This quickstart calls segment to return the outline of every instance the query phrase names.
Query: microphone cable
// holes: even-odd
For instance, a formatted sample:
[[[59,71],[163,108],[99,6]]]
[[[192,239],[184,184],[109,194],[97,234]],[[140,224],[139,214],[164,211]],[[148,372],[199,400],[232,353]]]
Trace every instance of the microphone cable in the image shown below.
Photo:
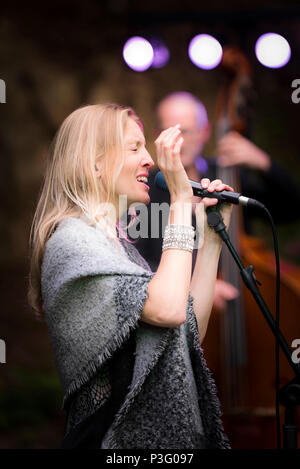
[[[280,320],[280,262],[279,255],[278,240],[275,226],[274,221],[270,212],[264,205],[261,205],[261,209],[265,212],[268,218],[271,225],[275,258],[276,268],[276,289],[275,312],[275,324],[277,335],[275,338],[275,382],[276,404],[276,419],[277,441],[277,449],[281,449],[281,431],[279,399],[280,374],[279,353],[279,342],[278,335]]]

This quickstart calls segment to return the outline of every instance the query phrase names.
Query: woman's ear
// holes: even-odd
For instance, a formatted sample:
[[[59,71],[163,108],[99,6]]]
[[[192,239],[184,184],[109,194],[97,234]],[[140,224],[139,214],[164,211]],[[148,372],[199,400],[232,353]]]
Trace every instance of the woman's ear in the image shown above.
[[[206,143],[209,139],[211,135],[211,128],[210,123],[207,123],[205,127],[201,130],[199,134],[201,134],[200,135],[201,142],[204,146]]]

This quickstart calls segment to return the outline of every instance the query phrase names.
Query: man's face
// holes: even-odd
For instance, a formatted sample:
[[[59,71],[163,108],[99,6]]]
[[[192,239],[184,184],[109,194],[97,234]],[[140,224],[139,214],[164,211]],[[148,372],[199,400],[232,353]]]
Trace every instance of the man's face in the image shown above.
[[[184,167],[187,168],[193,166],[195,158],[201,154],[204,145],[207,140],[207,129],[201,129],[197,126],[196,111],[193,103],[185,100],[174,99],[174,100],[167,101],[160,106],[158,113],[158,119],[160,127],[160,130],[164,130],[177,124],[181,124],[181,129],[184,140],[181,151],[181,159]]]

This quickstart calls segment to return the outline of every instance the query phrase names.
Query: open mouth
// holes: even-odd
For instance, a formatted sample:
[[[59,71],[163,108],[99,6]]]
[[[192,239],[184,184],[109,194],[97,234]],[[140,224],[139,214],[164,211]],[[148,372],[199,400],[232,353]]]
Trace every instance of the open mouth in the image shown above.
[[[148,185],[145,183],[148,182],[148,181],[147,177],[142,176],[137,178],[137,182],[139,182],[139,183],[144,185],[146,187],[144,188],[150,189]]]

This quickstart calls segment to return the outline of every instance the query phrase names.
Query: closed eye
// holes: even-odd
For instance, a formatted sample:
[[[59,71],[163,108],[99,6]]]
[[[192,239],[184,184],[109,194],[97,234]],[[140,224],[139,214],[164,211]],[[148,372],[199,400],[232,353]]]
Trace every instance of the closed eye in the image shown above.
[[[145,141],[135,140],[137,141],[131,141],[133,142],[129,143],[129,147],[130,151],[132,151],[136,152],[143,146],[145,146]]]

